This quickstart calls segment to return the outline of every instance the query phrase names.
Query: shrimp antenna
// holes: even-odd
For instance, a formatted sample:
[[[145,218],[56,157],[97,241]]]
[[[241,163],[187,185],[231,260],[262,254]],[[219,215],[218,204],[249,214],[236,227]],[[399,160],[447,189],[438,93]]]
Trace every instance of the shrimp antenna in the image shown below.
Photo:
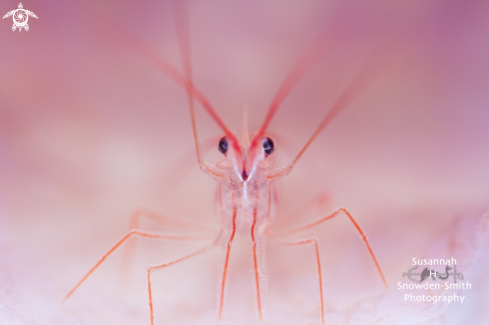
[[[249,134],[248,123],[248,114],[249,110],[248,105],[246,105],[244,106],[243,115],[242,135],[242,144],[244,149],[246,150],[249,148],[250,144]]]
[[[264,121],[262,125],[253,138],[250,146],[250,150],[258,144],[260,140],[265,134],[266,130],[281,104],[298,83],[316,63],[326,55],[327,50],[322,49],[321,42],[322,39],[321,34],[312,41],[297,60],[287,75],[273,99],[270,105]],[[330,43],[334,43],[336,39],[335,37],[331,37]]]
[[[328,22],[314,39],[309,44],[299,57],[287,75],[274,97],[270,105],[265,118],[261,127],[252,141],[257,142],[262,137],[281,104],[299,82],[317,62],[323,58],[329,51],[339,44],[356,37],[352,32],[351,26],[344,24],[346,16],[342,18],[343,14],[338,14],[338,18]],[[361,34],[370,33],[372,27],[376,24],[366,24]],[[351,13],[348,14],[350,20]]]
[[[203,162],[200,151],[198,140],[194,110],[194,97],[196,93],[196,89],[193,83],[191,57],[190,37],[189,28],[189,5],[188,7],[189,0],[182,0],[178,1],[174,1],[175,23],[176,30],[183,67],[183,71],[186,79],[187,80],[186,89],[188,95],[189,107],[191,116],[191,120],[195,144],[199,164]],[[236,136],[221,122],[222,126],[221,127],[230,141],[234,149],[238,152],[240,151],[239,144]],[[220,119],[215,110],[212,110],[212,114],[207,108],[205,109],[213,116],[216,121]],[[197,97],[195,99],[199,100]]]
[[[187,92],[191,91],[191,98],[198,101],[231,141],[232,144],[239,147],[237,137],[228,129],[206,97],[193,83],[164,57],[149,44],[138,37],[119,24],[114,22],[110,24],[105,24],[99,29],[103,31],[105,36],[116,43],[152,65],[172,80]],[[182,60],[186,61],[188,57],[188,63],[183,63],[187,73],[191,73],[190,56],[190,52],[184,45],[184,49],[188,54],[183,55]]]
[[[320,43],[320,37],[318,37],[310,44],[297,60],[287,75],[273,99],[269,107],[267,114],[261,127],[257,133],[258,135],[262,135],[265,133],[268,126],[281,104],[293,89],[304,76],[326,53],[320,51],[318,47]]]
[[[363,65],[349,85],[338,98],[307,142],[299,153],[288,167],[291,169],[296,163],[307,149],[309,146],[322,130],[355,98],[363,91],[364,91],[374,78],[380,72],[378,63],[379,59],[377,57],[377,61],[373,63]]]
[[[199,163],[203,162],[201,155],[198,139],[194,110],[194,90],[192,72],[189,27],[188,17],[189,11],[188,4],[188,0],[183,0],[179,1],[174,1],[173,4],[174,4],[175,24],[177,36],[184,74],[188,81],[187,84],[187,90],[191,120],[197,158]]]

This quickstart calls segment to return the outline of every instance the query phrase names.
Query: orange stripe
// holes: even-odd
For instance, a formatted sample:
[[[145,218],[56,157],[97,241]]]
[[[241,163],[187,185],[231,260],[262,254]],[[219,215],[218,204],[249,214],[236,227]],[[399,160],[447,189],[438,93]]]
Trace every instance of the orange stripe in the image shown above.
[[[259,281],[259,277],[256,252],[256,243],[254,243],[253,246],[254,265],[255,273],[255,277],[257,296],[257,300],[259,316],[260,321],[262,321],[262,314],[261,301],[261,297]]]
[[[259,192],[257,192],[257,194],[255,206],[253,212],[253,223],[251,229],[251,235],[253,243],[253,256],[254,262],[255,278],[257,297],[257,304],[260,322],[263,319],[261,301],[261,294],[259,280],[259,275],[257,257],[256,246],[255,229],[257,221],[257,208],[259,197]],[[269,200],[269,205],[270,203],[270,198]]]
[[[132,230],[127,234],[102,257],[96,264],[77,284],[67,295],[62,301],[63,304],[76,290],[102,263],[106,258],[110,255],[123,243],[130,237],[133,235],[137,235],[150,238],[157,239],[185,240],[197,240],[199,237],[189,236],[173,236],[159,235],[148,233],[143,232],[136,230]]]
[[[152,293],[150,276],[151,270],[152,269],[148,268],[147,273],[148,285],[149,299],[150,313],[151,325],[154,325],[153,305],[152,298]]]
[[[229,242],[231,242],[233,241],[236,230],[236,217],[237,213],[236,204],[235,200],[234,193],[232,194],[233,202],[233,209],[232,226],[232,231],[231,236]]]
[[[318,268],[319,285],[320,289],[321,308],[322,322],[323,325],[325,324],[324,313],[324,302],[323,293],[322,276],[321,265],[320,260],[319,249],[317,240],[314,240],[316,252],[316,256]]]
[[[366,245],[369,252],[372,258],[381,277],[385,287],[388,289],[389,287],[387,283],[383,273],[377,260],[370,246],[366,236],[365,234],[357,223],[346,209],[342,208],[340,210],[344,212],[348,217],[351,221],[357,230],[361,235],[363,240]]]
[[[222,316],[223,305],[224,299],[224,295],[226,279],[228,265],[230,252],[230,245],[229,243],[225,246],[227,246],[227,250],[225,263],[224,267],[223,274],[221,289],[221,293],[219,310],[218,319],[220,320]]]

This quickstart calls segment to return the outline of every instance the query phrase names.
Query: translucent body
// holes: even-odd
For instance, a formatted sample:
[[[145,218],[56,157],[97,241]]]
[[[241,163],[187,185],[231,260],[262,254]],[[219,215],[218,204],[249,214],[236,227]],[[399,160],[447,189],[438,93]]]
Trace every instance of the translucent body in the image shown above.
[[[108,32],[113,38],[124,41],[124,45],[141,56],[169,77],[187,93],[198,166],[205,173],[218,182],[219,215],[221,222],[220,231],[212,241],[191,253],[164,264],[149,266],[147,270],[147,277],[151,325],[154,321],[151,273],[159,269],[165,268],[193,257],[211,248],[220,247],[221,255],[217,286],[218,319],[222,318],[224,307],[227,276],[229,267],[232,244],[237,231],[248,233],[251,239],[253,254],[254,280],[259,321],[264,319],[268,277],[266,255],[266,239],[282,245],[303,246],[313,246],[316,259],[321,320],[324,325],[325,314],[321,265],[318,240],[314,237],[289,241],[285,237],[316,226],[341,214],[347,216],[362,238],[384,284],[387,288],[387,283],[364,232],[345,208],[339,208],[334,212],[311,223],[276,234],[270,233],[266,228],[273,223],[276,213],[273,183],[277,179],[288,175],[302,155],[317,136],[358,93],[360,93],[371,80],[378,65],[371,62],[360,70],[348,86],[333,104],[311,136],[292,162],[283,167],[276,167],[266,158],[269,147],[263,148],[263,140],[268,127],[280,105],[293,88],[307,72],[324,54],[321,37],[316,40],[308,47],[297,61],[274,97],[262,125],[250,140],[247,128],[247,118],[245,114],[241,145],[235,135],[226,126],[203,93],[193,83],[186,12],[181,3],[177,6],[177,30],[183,66],[183,74],[145,43],[131,35],[121,35],[119,31],[113,29]],[[204,162],[199,144],[194,109],[194,101],[198,102],[222,130],[228,143],[224,158],[215,165]],[[195,226],[185,225],[148,210],[140,209],[135,211],[131,219],[130,232],[113,247],[103,257],[66,296],[65,301],[106,258],[129,238],[135,236],[158,239],[187,241],[208,239],[210,236],[165,236],[137,230],[139,217],[148,216],[154,220],[189,230]]]
[[[217,288],[219,312],[221,318],[224,301],[226,277],[228,267],[231,244],[237,231],[250,234],[253,245],[253,259],[255,274],[255,285],[259,318],[262,319],[265,305],[268,282],[268,277],[266,259],[265,233],[267,226],[273,222],[275,211],[272,196],[272,183],[277,177],[277,172],[281,175],[279,170],[267,158],[263,148],[258,148],[258,153],[252,156],[253,161],[249,173],[244,168],[241,172],[235,156],[239,155],[244,167],[249,156],[249,142],[246,122],[247,118],[245,110],[243,137],[240,153],[233,151],[233,146],[226,151],[225,158],[215,165],[203,163],[200,169],[219,182],[218,195],[222,228],[215,243],[221,246],[222,252]]]

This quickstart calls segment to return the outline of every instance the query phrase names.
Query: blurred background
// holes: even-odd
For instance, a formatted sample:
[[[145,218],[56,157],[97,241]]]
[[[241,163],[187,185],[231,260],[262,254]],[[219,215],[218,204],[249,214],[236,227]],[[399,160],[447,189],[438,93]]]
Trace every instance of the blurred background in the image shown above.
[[[229,128],[240,135],[244,107],[248,106],[251,133],[258,129],[275,94],[296,60],[315,38],[321,50],[330,49],[287,97],[268,129],[278,144],[274,162],[284,166],[296,156],[328,110],[362,66],[369,66],[369,53],[376,53],[380,70],[360,95],[318,136],[288,177],[277,182],[281,212],[276,228],[302,224],[345,205],[366,232],[391,288],[387,293],[360,238],[346,218],[340,217],[298,237],[318,236],[321,246],[327,319],[330,324],[399,323],[408,316],[422,324],[483,323],[488,313],[481,307],[487,300],[488,282],[481,276],[489,266],[476,258],[488,250],[481,221],[489,203],[489,60],[489,3],[484,1],[438,0],[382,1],[242,1],[190,1],[188,16],[194,80]],[[185,91],[141,57],[123,35],[132,35],[146,42],[179,69],[181,65],[172,1],[52,1],[25,1],[22,5],[40,18],[28,18],[29,31],[12,31],[12,17],[0,21],[0,324],[149,324],[145,266],[166,262],[198,248],[200,244],[139,241],[131,279],[121,278],[122,250],[112,255],[62,307],[58,303],[104,253],[127,232],[130,214],[136,207],[146,207],[164,214],[219,229],[215,206],[215,182],[197,168]],[[218,249],[154,274],[155,324],[217,324],[215,293],[219,254]],[[305,247],[280,247],[270,244],[268,309],[265,324],[320,324],[319,299],[313,249]],[[456,258],[472,287],[462,305],[404,303],[403,292],[396,287],[411,266],[413,258]],[[255,317],[249,241],[239,239],[232,254],[226,316],[228,324],[253,324]],[[210,144],[223,133],[199,105],[195,114],[200,141],[210,148],[204,157],[213,164],[222,157]],[[4,0],[0,5],[2,15],[19,7],[16,1]],[[140,226],[153,231],[170,230],[145,220]],[[320,195],[324,204],[307,203]],[[295,213],[306,202],[310,209]]]

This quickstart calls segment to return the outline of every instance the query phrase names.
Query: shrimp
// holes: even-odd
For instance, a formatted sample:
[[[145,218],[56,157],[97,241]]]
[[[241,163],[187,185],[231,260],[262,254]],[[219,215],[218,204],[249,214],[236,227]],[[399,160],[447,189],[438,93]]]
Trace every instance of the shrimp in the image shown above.
[[[320,48],[321,38],[316,39],[300,56],[275,95],[260,127],[251,138],[248,129],[248,115],[245,109],[241,140],[228,128],[204,94],[193,82],[186,1],[176,3],[175,7],[176,27],[183,68],[181,72],[147,44],[128,32],[123,35],[115,28],[108,31],[111,38],[120,41],[131,50],[157,68],[178,85],[187,93],[193,136],[198,168],[217,182],[217,193],[219,212],[221,223],[219,232],[209,237],[209,230],[203,227],[164,216],[156,212],[145,209],[137,209],[131,217],[130,226],[131,230],[116,243],[82,278],[66,296],[63,301],[67,300],[88,277],[115,251],[131,237],[141,237],[172,241],[205,241],[199,249],[166,263],[149,266],[147,270],[147,280],[150,315],[150,324],[154,324],[152,273],[192,258],[216,247],[221,250],[217,289],[217,319],[222,320],[225,306],[225,297],[232,244],[238,232],[248,233],[251,241],[254,289],[256,293],[256,307],[259,321],[264,321],[268,281],[266,251],[266,242],[282,245],[313,247],[316,261],[321,323],[325,325],[325,305],[324,301],[322,272],[318,238],[314,237],[290,240],[290,236],[315,227],[340,215],[347,217],[362,239],[384,286],[388,288],[387,282],[376,257],[363,230],[348,210],[342,207],[331,213],[305,225],[286,229],[280,232],[272,232],[270,227],[278,217],[277,194],[273,182],[290,174],[304,153],[315,139],[353,99],[361,93],[369,83],[375,70],[375,64],[366,65],[360,70],[328,111],[300,151],[290,163],[282,167],[275,166],[268,158],[274,153],[276,146],[275,140],[267,134],[270,123],[284,100],[301,79],[325,54]],[[217,149],[223,156],[222,160],[215,164],[204,161],[198,135],[195,114],[195,102],[200,104],[222,131],[223,135],[218,142]],[[139,220],[143,216],[184,230],[191,231],[193,235],[172,235],[153,233],[139,229]],[[131,261],[135,247],[129,245],[125,259]]]

